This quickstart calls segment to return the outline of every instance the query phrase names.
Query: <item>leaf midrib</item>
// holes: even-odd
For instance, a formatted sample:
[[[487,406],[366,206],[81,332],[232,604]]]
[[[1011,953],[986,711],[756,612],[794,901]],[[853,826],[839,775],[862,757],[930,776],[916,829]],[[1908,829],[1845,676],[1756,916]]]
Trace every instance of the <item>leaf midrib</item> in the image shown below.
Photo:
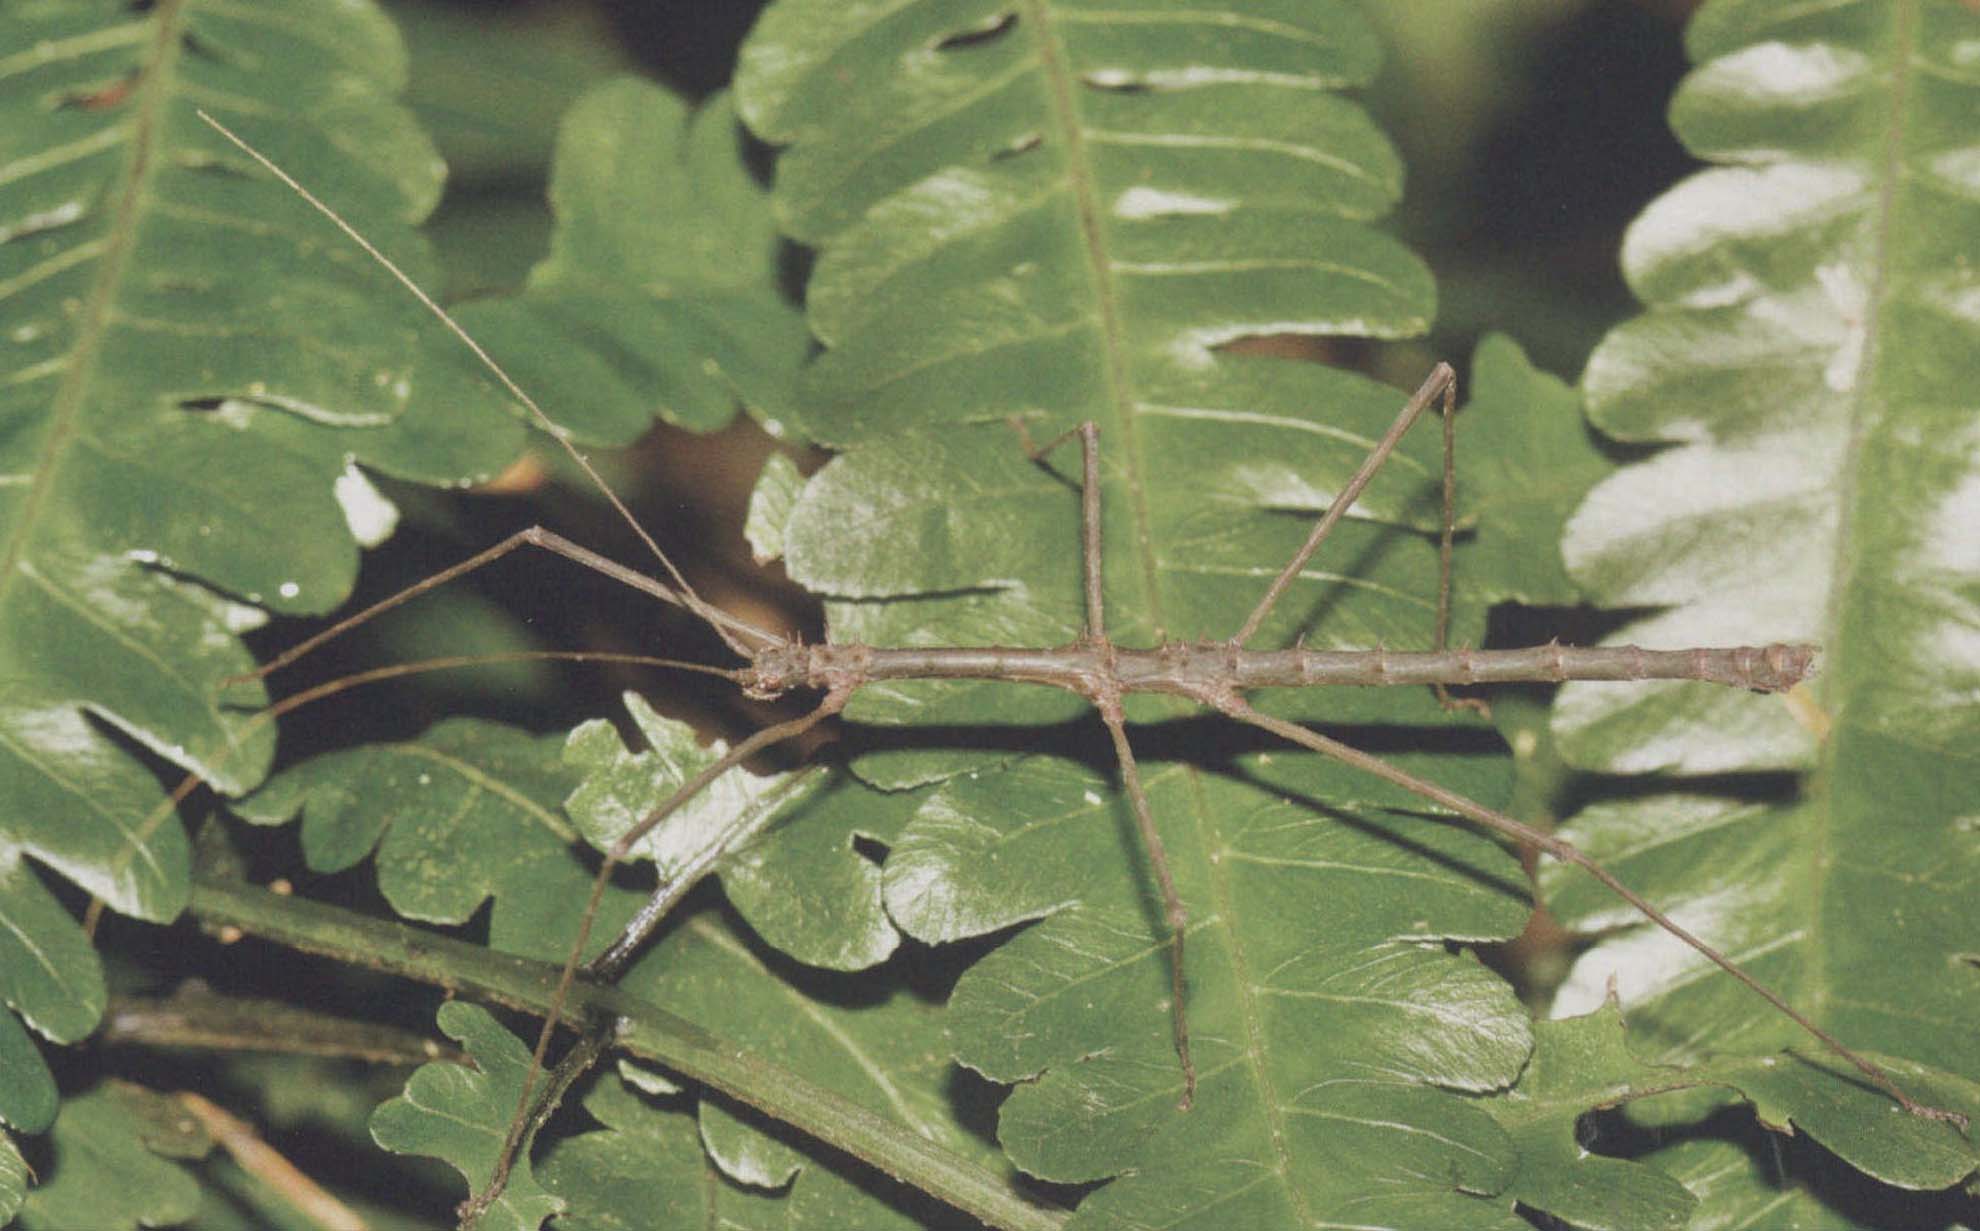
[[[1824,616],[1824,642],[1844,674],[1850,655],[1842,642],[1843,610],[1856,583],[1853,562],[1860,558],[1854,541],[1861,528],[1860,501],[1863,488],[1860,461],[1865,442],[1877,420],[1875,382],[1884,342],[1882,327],[1889,296],[1891,234],[1902,167],[1902,152],[1917,25],[1917,0],[1892,0],[1891,15],[1893,33],[1888,119],[1883,131],[1884,151],[1872,222],[1874,237],[1869,271],[1873,279],[1862,320],[1865,342],[1854,376],[1849,442],[1844,451],[1839,496],[1839,522],[1831,574],[1835,580]],[[1806,933],[1815,938],[1814,959],[1804,964],[1804,1002],[1818,1019],[1829,1006],[1831,982],[1821,956],[1832,950],[1822,939],[1822,909],[1838,822],[1833,787],[1836,743],[1831,735],[1823,766],[1831,788],[1822,792],[1813,839],[1807,846]],[[1840,719],[1848,722],[1846,694]]]
[[[1167,641],[1158,565],[1154,554],[1145,480],[1145,463],[1122,341],[1122,325],[1095,184],[1090,176],[1083,129],[1074,96],[1075,88],[1043,0],[1025,0],[1024,9],[1038,31],[1037,44],[1052,111],[1065,144],[1066,177],[1072,192],[1100,319],[1100,348],[1105,366],[1105,385],[1122,438],[1106,455],[1124,461],[1121,472],[1128,492],[1144,612],[1156,641]],[[1274,1161],[1273,1175],[1259,1180],[1279,1183],[1303,1224],[1314,1220],[1302,1187],[1289,1181],[1292,1165],[1282,1102],[1262,1057],[1267,1046],[1263,1022],[1251,985],[1243,945],[1234,925],[1236,905],[1224,869],[1212,859],[1209,871],[1216,919],[1224,929],[1241,995],[1239,1011],[1246,1037],[1241,1052],[1263,1097]],[[1188,774],[1190,826],[1200,847],[1219,840],[1197,771]]]
[[[1127,372],[1118,302],[1097,193],[1090,170],[1082,119],[1074,96],[1076,87],[1045,0],[1024,0],[1025,20],[1038,31],[1035,40],[1052,115],[1064,143],[1066,176],[1073,198],[1100,321],[1100,350],[1105,368],[1105,387],[1121,437],[1118,446],[1106,454],[1124,461],[1121,471],[1128,490],[1144,613],[1157,640],[1166,639],[1158,576],[1149,527],[1143,459]]]
[[[1230,880],[1230,871],[1222,859],[1209,859],[1208,866],[1217,915],[1224,923],[1238,1000],[1238,1010],[1245,1034],[1241,1052],[1258,1086],[1275,1166],[1275,1178],[1298,1214],[1301,1225],[1311,1225],[1315,1222],[1304,1187],[1291,1181],[1294,1163],[1287,1137],[1285,1102],[1263,1057],[1268,1046],[1256,985],[1237,925],[1241,910]],[[1190,774],[1192,811],[1201,818],[1210,812],[1199,773]],[[1215,825],[1198,824],[1204,839],[1222,844],[1222,833]]]
[[[101,255],[99,269],[77,327],[77,341],[68,354],[70,364],[50,404],[54,422],[36,466],[25,505],[0,563],[0,605],[4,603],[54,489],[58,472],[76,438],[95,374],[95,364],[114,314],[114,304],[136,245],[136,218],[157,170],[157,130],[171,72],[181,50],[185,0],[162,0],[150,13],[154,34],[139,66],[125,163],[119,175],[119,190],[109,220],[109,241]]]

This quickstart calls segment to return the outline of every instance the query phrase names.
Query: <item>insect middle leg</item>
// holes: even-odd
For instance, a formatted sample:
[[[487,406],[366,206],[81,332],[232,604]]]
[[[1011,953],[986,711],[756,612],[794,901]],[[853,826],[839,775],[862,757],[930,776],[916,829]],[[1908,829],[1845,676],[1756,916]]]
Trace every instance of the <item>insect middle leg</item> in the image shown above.
[[[1184,951],[1188,914],[1177,889],[1165,845],[1156,826],[1126,730],[1117,673],[1112,662],[1113,646],[1105,631],[1097,426],[1089,420],[1065,435],[1079,435],[1082,455],[1081,515],[1082,533],[1082,577],[1086,613],[1083,640],[1102,654],[1105,665],[1101,678],[1091,681],[1084,694],[1093,703],[1109,733],[1140,839],[1161,894],[1170,947],[1172,1033],[1185,1085],[1177,1107],[1186,1111],[1193,1105],[1196,1083],[1187,1016]],[[1036,461],[1067,437],[1062,436],[1040,449],[1027,448]]]

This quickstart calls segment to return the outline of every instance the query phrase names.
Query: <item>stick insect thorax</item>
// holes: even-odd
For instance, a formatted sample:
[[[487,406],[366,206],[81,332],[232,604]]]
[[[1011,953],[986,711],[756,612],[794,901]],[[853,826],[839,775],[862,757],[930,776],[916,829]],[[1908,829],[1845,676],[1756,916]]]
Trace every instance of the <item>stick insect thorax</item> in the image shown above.
[[[326,217],[383,266],[457,338],[573,459],[659,560],[669,580],[649,578],[536,526],[350,618],[266,665],[258,675],[278,669],[347,627],[523,545],[542,547],[686,609],[708,622],[746,665],[724,672],[757,697],[775,697],[799,689],[823,692],[823,700],[804,716],[755,733],[702,772],[608,849],[538,1043],[531,1085],[554,1032],[607,881],[640,841],[711,780],[769,745],[839,713],[855,690],[880,680],[989,678],[1062,688],[1093,701],[1114,742],[1122,781],[1166,905],[1173,981],[1172,1017],[1182,1083],[1180,1107],[1191,1105],[1196,1075],[1189,1051],[1182,936],[1187,915],[1174,887],[1128,741],[1119,700],[1132,692],[1179,695],[1392,782],[1489,829],[1584,869],[1650,920],[1740,981],[1854,1067],[1909,1113],[1964,1126],[1964,1117],[1914,1101],[1879,1066],[1850,1049],[1709,944],[1686,930],[1571,844],[1301,726],[1257,713],[1243,695],[1260,687],[1448,685],[1579,680],[1695,680],[1760,691],[1787,691],[1809,675],[1816,659],[1814,647],[1795,645],[1655,650],[1624,646],[1587,649],[1551,644],[1515,650],[1447,650],[1442,598],[1436,649],[1425,651],[1249,650],[1244,645],[1417,417],[1440,401],[1447,428],[1454,405],[1455,372],[1441,363],[1412,397],[1238,631],[1229,640],[1132,648],[1116,646],[1107,637],[1101,603],[1097,428],[1075,428],[1083,449],[1082,517],[1086,631],[1071,645],[1042,649],[997,646],[900,649],[839,644],[805,645],[759,628],[703,600],[562,431],[438,303],[323,202],[218,121],[202,118]],[[602,956],[586,968],[588,978],[614,979],[690,884],[666,884]],[[530,1095],[527,1087],[508,1148],[519,1148]],[[1453,481],[1447,459],[1445,474],[1447,510]],[[1448,513],[1444,589],[1448,592]]]

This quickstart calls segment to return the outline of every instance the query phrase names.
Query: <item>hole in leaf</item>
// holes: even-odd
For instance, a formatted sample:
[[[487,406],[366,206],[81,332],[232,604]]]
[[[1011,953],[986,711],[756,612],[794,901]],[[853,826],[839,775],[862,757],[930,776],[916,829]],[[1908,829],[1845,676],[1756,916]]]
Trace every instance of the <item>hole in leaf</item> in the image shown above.
[[[877,866],[883,864],[889,851],[887,845],[863,834],[854,833],[852,845],[854,852]]]
[[[217,46],[192,32],[187,32],[181,36],[180,43],[183,54],[190,58],[220,62],[227,62],[235,58],[222,54]]]
[[[993,15],[977,25],[946,36],[935,44],[935,51],[950,51],[988,43],[1003,37],[1016,26],[1018,19],[1017,13],[1011,9]]]
[[[10,224],[0,224],[0,243],[11,242],[27,236],[73,224],[83,218],[86,212],[84,202],[80,200],[70,200],[50,209],[20,217]]]
[[[1262,356],[1313,362],[1346,368],[1356,368],[1358,357],[1352,339],[1334,338],[1311,334],[1282,332],[1243,335],[1214,345],[1211,350],[1218,354]]]
[[[1154,88],[1145,78],[1134,74],[1125,69],[1108,68],[1089,71],[1081,75],[1081,82],[1090,88],[1125,94],[1149,93]]]
[[[139,79],[139,74],[133,71],[122,76],[90,88],[71,91],[62,95],[57,102],[57,107],[89,111],[106,111],[119,107],[129,98]]]
[[[1022,134],[1000,149],[992,153],[990,160],[994,162],[1017,156],[1043,145],[1043,135],[1035,131]]]

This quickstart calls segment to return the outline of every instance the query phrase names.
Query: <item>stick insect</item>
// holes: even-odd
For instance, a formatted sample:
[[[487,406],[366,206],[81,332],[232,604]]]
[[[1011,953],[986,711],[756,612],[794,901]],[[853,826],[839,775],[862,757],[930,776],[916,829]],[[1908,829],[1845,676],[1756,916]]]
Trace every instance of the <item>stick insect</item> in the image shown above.
[[[1245,697],[1254,688],[1323,685],[1432,686],[1449,708],[1448,686],[1513,682],[1695,680],[1766,692],[1787,691],[1811,673],[1814,647],[1783,645],[1662,650],[1544,646],[1490,651],[1448,648],[1455,477],[1451,453],[1456,376],[1440,363],[1421,384],[1233,634],[1225,641],[1132,648],[1115,645],[1108,633],[1103,591],[1098,429],[1089,422],[1032,453],[1037,459],[1076,436],[1081,454],[1080,512],[1084,631],[1070,644],[1047,649],[1013,647],[885,648],[851,644],[808,645],[770,633],[705,601],[555,423],[444,309],[352,227],[293,178],[219,123],[203,115],[208,123],[310,204],[376,260],[472,352],[540,428],[557,441],[639,536],[661,566],[664,581],[608,559],[535,525],[302,641],[260,668],[257,677],[277,672],[349,628],[526,546],[545,549],[702,618],[746,665],[734,668],[678,664],[726,678],[757,698],[810,690],[823,697],[801,716],[760,729],[696,775],[606,850],[536,1048],[532,1074],[540,1067],[574,978],[613,981],[694,882],[690,875],[663,884],[598,958],[581,965],[594,918],[614,871],[645,837],[723,773],[840,713],[857,690],[878,682],[914,679],[1002,680],[1064,689],[1091,703],[1109,735],[1124,792],[1162,902],[1171,981],[1171,1027],[1182,1083],[1179,1111],[1192,1107],[1197,1075],[1190,1044],[1184,940],[1188,918],[1150,809],[1123,712],[1122,698],[1138,692],[1175,695],[1374,776],[1587,873],[1638,912],[1762,998],[1914,1116],[1966,1126],[1963,1116],[1914,1101],[1884,1070],[1818,1025],[1712,945],[1689,931],[1574,845],[1306,727],[1261,713]],[[1437,406],[1444,430],[1443,507],[1435,649],[1425,651],[1254,650],[1249,646],[1262,624],[1418,419]],[[512,1155],[522,1140],[531,1098],[526,1088],[505,1154]],[[290,708],[308,698],[301,693],[276,708]]]

